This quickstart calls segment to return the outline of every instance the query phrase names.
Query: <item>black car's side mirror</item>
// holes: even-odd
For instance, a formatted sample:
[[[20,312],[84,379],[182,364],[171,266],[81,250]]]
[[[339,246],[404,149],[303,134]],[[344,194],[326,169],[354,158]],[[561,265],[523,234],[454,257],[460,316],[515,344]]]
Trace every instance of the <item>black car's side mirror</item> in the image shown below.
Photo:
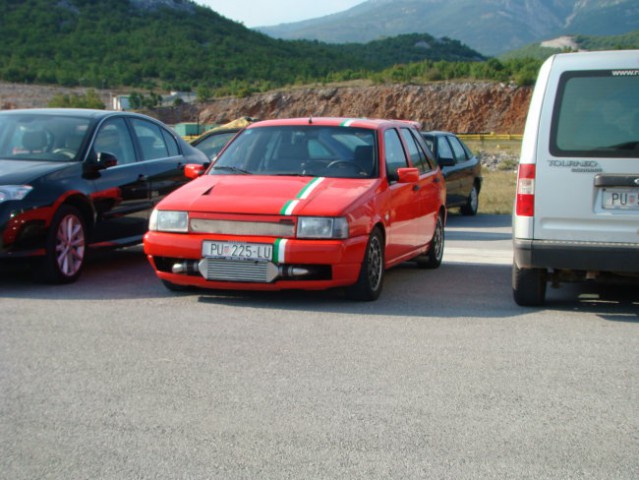
[[[438,157],[437,161],[440,166],[443,167],[454,166],[456,162],[454,158],[450,157]]]
[[[118,161],[116,156],[110,153],[106,152],[97,152],[94,164],[98,170],[106,169],[117,165]]]
[[[88,177],[95,177],[99,175],[99,171],[115,166],[119,163],[116,156],[110,153],[106,152],[99,152],[91,154],[85,165],[85,175]]]
[[[103,170],[117,165],[118,161],[117,157],[113,154],[108,152],[97,152],[89,157],[88,164],[91,169],[95,171]]]

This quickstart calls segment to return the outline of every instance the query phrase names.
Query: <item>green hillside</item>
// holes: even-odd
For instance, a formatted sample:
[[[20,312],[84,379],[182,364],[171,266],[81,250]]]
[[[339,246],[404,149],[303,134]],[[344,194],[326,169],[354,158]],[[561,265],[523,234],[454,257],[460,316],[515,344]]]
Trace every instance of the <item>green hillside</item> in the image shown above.
[[[204,86],[213,89],[236,89],[247,88],[263,90],[288,84],[322,81],[339,72],[342,78],[349,76],[346,72],[380,71],[395,64],[426,60],[470,61],[482,59],[481,55],[455,40],[445,39],[436,40],[427,34],[402,36],[363,44],[331,45],[315,41],[292,41],[278,40],[248,29],[188,0],[0,0],[0,79],[9,82],[53,84],[68,86],[159,88],[187,90]]]
[[[575,35],[570,37],[577,46],[577,50],[595,51],[606,50],[629,49],[639,49],[639,30],[621,35],[603,36]],[[540,43],[534,43],[500,56],[500,60],[510,60],[520,58],[532,58],[542,60],[552,55],[567,50],[560,48],[556,48],[542,47]]]

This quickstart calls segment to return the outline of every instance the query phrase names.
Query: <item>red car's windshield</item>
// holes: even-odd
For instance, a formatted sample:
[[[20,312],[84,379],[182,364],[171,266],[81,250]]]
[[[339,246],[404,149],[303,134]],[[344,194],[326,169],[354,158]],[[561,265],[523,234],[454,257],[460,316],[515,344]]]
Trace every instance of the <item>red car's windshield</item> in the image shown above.
[[[278,126],[251,128],[244,131],[228,146],[215,163],[209,174],[298,175],[349,178],[376,178],[379,171],[376,150],[375,130],[335,126],[303,125],[305,126]]]

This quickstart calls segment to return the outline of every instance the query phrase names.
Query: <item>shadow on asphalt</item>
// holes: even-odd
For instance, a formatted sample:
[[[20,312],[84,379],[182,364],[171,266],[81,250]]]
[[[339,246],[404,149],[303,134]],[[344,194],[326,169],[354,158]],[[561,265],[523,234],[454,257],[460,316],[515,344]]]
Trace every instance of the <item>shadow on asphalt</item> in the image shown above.
[[[368,316],[417,316],[500,318],[525,315],[535,310],[573,311],[596,314],[603,319],[611,321],[639,322],[639,290],[635,286],[588,283],[580,284],[562,284],[559,289],[548,288],[547,303],[543,308],[533,309],[518,306],[513,302],[510,281],[511,265],[445,263],[437,270],[423,270],[408,262],[388,271],[381,297],[376,302],[353,302],[345,297],[343,290],[317,291],[247,292],[194,290],[181,294],[168,291],[157,278],[145,257],[141,245],[127,249],[93,253],[89,258],[84,272],[78,282],[68,285],[46,285],[34,283],[26,271],[0,272],[0,297],[11,298],[65,300],[108,300],[160,298],[217,305],[234,305],[253,308],[356,314]],[[509,227],[510,217],[498,215],[467,217],[451,214],[449,227],[467,228],[479,223],[482,229]],[[469,240],[473,232],[451,232],[446,235],[459,235],[460,240]],[[491,231],[477,233],[485,240],[491,240]]]
[[[512,217],[509,215],[497,215],[479,214],[475,216],[466,216],[456,213],[449,213],[447,219],[447,227],[458,228],[458,227],[465,228],[510,228],[512,223]]]

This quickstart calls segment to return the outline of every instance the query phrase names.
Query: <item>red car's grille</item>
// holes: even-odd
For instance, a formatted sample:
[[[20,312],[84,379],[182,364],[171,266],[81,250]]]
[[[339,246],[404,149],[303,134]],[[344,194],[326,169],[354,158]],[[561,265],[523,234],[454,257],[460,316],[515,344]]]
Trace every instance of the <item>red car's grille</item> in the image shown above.
[[[227,235],[250,236],[264,236],[282,238],[294,238],[295,226],[292,220],[288,219],[281,221],[247,221],[193,218],[190,221],[190,231],[197,233],[206,233]]]

